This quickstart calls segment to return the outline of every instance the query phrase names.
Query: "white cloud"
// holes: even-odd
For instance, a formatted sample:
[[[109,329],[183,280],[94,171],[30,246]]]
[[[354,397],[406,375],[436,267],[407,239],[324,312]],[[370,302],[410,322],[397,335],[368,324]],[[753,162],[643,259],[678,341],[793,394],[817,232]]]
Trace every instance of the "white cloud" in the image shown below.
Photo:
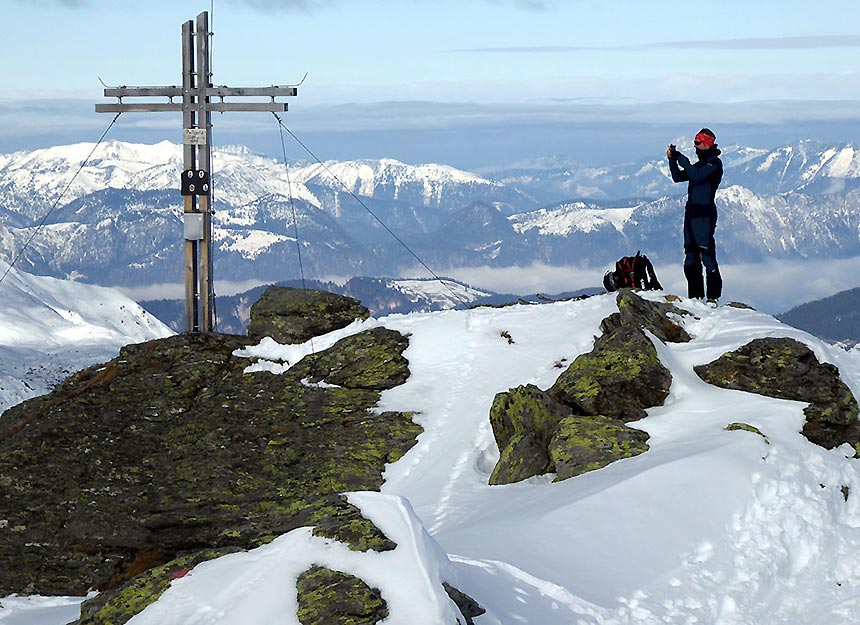
[[[769,314],[779,314],[803,303],[823,298],[860,285],[860,257],[834,260],[785,260],[720,266],[724,281],[723,302],[740,301]],[[503,293],[525,294],[536,293],[557,293],[601,286],[603,274],[610,267],[590,268],[533,265],[525,268],[512,267],[504,268],[478,267],[437,270],[437,274],[451,277],[476,287]],[[665,290],[686,297],[686,283],[680,260],[677,265],[663,265],[654,267]],[[417,269],[412,272],[417,276],[425,275]]]

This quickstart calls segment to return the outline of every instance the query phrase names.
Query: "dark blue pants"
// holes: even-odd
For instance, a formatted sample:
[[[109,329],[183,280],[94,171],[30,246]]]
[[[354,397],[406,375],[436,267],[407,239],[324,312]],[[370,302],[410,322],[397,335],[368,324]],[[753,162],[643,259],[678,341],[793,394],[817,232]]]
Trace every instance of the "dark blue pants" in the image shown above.
[[[722,280],[717,262],[716,255],[714,234],[716,226],[716,215],[697,215],[686,212],[684,223],[684,248],[685,252],[684,271],[688,285],[688,297],[697,298],[720,299],[722,288]],[[707,288],[706,292],[702,272],[704,265]]]

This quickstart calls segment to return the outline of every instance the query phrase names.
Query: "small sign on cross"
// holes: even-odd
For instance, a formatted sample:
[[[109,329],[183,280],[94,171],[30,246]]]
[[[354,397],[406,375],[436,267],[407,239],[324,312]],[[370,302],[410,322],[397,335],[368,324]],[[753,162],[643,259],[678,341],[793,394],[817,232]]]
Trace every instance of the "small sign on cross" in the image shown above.
[[[207,141],[207,134],[205,128],[183,128],[183,145],[206,145]]]

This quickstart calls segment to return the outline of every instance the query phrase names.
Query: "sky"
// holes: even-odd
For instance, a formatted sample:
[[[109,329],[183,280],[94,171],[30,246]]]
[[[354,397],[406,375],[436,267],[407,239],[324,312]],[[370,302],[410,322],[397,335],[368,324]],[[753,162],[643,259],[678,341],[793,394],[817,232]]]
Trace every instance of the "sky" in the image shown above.
[[[664,0],[607,3],[588,0],[399,0],[184,0],[0,0],[0,15],[7,28],[0,49],[5,62],[0,100],[0,152],[96,139],[110,120],[93,112],[93,104],[104,101],[101,84],[138,86],[180,83],[180,25],[205,10],[211,13],[213,83],[237,86],[301,84],[298,98],[291,98],[286,121],[332,158],[402,154],[475,167],[518,154],[527,157],[570,151],[588,157],[609,156],[625,150],[648,151],[706,125],[728,130],[741,143],[767,148],[801,138],[860,137],[860,5],[851,0],[783,1],[778,6],[732,0],[688,7]],[[277,133],[269,114],[231,113],[214,119],[216,139],[249,144],[271,154],[277,152]],[[152,142],[179,138],[178,121],[173,114],[133,114],[123,117],[115,138]]]

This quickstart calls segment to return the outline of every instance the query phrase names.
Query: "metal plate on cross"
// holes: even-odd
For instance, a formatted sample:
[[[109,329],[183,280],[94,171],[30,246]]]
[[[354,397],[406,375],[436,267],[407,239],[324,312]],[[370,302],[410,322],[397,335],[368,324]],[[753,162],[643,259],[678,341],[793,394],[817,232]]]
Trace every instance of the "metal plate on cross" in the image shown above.
[[[205,128],[183,128],[183,145],[204,145],[207,143],[206,130]]]
[[[203,195],[208,196],[210,193],[210,181],[208,171],[189,169],[182,172],[181,179],[181,195],[186,196],[198,196]]]
[[[183,213],[183,221],[184,239],[191,241],[199,241],[204,239],[204,228],[203,213],[196,212],[198,213]]]

